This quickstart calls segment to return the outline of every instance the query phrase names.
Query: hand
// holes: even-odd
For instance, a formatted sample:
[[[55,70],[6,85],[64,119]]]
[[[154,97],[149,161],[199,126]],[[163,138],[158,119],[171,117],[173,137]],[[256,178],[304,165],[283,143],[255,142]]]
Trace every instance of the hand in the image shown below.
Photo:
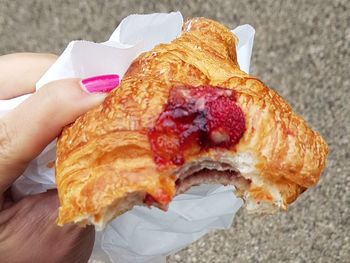
[[[56,190],[24,198],[16,202],[11,197],[10,186],[24,171],[28,163],[38,155],[52,140],[58,136],[64,126],[72,122],[79,116],[104,100],[105,94],[88,94],[80,87],[79,80],[75,79],[51,82],[35,93],[16,108],[0,118],[0,257],[2,262],[87,262],[91,254],[94,241],[94,227],[83,228],[73,225],[59,227],[55,224],[59,203]],[[0,99],[7,99],[35,91],[35,83],[55,60],[56,56],[44,54],[27,54],[8,55],[0,57]]]

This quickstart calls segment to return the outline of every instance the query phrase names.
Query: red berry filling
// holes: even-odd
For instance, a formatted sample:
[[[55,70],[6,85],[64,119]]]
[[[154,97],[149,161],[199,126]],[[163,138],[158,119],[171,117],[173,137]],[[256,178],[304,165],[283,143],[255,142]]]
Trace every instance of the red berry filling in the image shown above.
[[[243,135],[245,130],[245,121],[243,112],[235,102],[236,101],[234,91],[221,88],[208,86],[190,87],[184,86],[171,89],[168,103],[163,111],[159,116],[154,127],[150,129],[148,135],[155,158],[156,164],[165,164],[172,163],[176,165],[180,165],[184,163],[184,152],[192,149],[206,150],[213,147],[224,147],[228,148],[237,144],[240,139]]]

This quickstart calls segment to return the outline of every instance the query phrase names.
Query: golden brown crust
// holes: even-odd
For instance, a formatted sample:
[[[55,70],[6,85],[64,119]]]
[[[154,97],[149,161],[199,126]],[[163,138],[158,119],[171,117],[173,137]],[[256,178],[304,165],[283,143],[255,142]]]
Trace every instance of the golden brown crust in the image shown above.
[[[170,166],[160,172],[153,160],[153,156],[147,136],[148,129],[152,127],[167,102],[170,88],[176,85],[183,84],[192,86],[211,85],[235,90],[238,104],[245,114],[247,131],[231,154],[243,152],[251,154],[256,159],[256,169],[263,180],[276,187],[282,196],[284,206],[295,200],[300,193],[317,182],[325,164],[328,149],[326,143],[318,133],[310,129],[302,118],[295,114],[287,103],[275,92],[264,85],[261,81],[242,72],[237,65],[235,46],[237,41],[230,31],[217,22],[202,18],[196,18],[185,22],[182,35],[169,44],[156,46],[152,51],[144,53],[132,63],[119,88],[113,91],[102,104],[77,119],[75,123],[64,129],[58,141],[56,168],[56,179],[61,205],[59,217],[59,224],[86,219],[88,215],[95,217],[96,221],[102,216],[107,206],[114,204],[122,197],[134,192],[155,194],[161,190],[173,197],[175,193],[173,173],[176,167]],[[274,200],[270,193],[264,186],[251,188],[250,195],[254,198],[269,201]],[[197,160],[200,156],[188,156],[188,161]]]

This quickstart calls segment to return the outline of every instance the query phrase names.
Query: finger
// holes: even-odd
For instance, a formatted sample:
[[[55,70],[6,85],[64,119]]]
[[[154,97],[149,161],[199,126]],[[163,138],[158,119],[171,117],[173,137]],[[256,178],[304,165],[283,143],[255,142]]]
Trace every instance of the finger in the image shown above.
[[[56,81],[48,84],[33,95],[28,99],[0,119],[0,194],[4,192],[9,186],[24,170],[28,162],[36,157],[52,140],[58,136],[63,127],[73,122],[76,118],[84,113],[91,108],[101,103],[105,99],[106,94],[90,94],[84,91],[81,87],[78,79],[70,79],[70,80]]]
[[[56,191],[50,191],[38,195],[27,197],[9,208],[0,212],[0,251],[2,262],[82,262],[86,263],[91,254],[94,241],[94,227],[88,227],[84,228],[74,225],[70,225],[59,228],[56,224],[57,214],[59,203]],[[18,250],[13,254],[14,247]]]
[[[0,99],[8,99],[16,97],[24,94],[31,93],[35,91],[35,84],[40,78],[55,61],[57,59],[56,55],[49,54],[29,53],[16,53],[14,54],[0,56]]]

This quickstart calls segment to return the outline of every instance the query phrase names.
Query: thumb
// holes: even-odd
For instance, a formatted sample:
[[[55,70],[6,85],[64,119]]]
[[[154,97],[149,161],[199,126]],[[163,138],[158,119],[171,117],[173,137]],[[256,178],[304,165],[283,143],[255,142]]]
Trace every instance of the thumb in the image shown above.
[[[88,110],[102,103],[107,94],[103,93],[89,94],[82,88],[78,79],[70,79],[52,82],[48,84],[30,97],[16,108],[0,119],[0,194],[4,192],[11,184],[24,170],[28,162],[33,159],[54,139],[59,135],[63,127],[71,123]]]

